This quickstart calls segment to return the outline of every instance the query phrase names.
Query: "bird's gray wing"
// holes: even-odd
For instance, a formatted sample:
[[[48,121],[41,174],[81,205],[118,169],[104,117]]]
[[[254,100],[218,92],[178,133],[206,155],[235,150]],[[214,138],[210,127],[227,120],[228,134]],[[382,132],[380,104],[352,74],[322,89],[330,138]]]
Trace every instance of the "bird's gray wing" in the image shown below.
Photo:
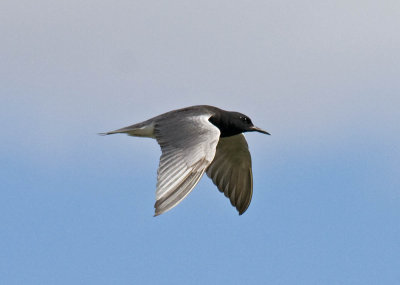
[[[176,113],[159,120],[155,123],[154,135],[161,148],[162,152],[158,170],[158,177],[156,194],[155,215],[159,215],[169,210],[175,206],[185,198],[199,181],[205,170],[210,164],[214,158],[217,144],[219,139],[220,133],[219,129],[207,120],[211,116],[202,114],[194,115]]]
[[[223,192],[226,197],[230,199],[231,204],[236,208],[240,215],[246,211],[251,201],[252,195],[252,175],[251,158],[247,143],[243,134],[221,138],[218,143],[214,160],[208,168],[206,172],[221,192]]]

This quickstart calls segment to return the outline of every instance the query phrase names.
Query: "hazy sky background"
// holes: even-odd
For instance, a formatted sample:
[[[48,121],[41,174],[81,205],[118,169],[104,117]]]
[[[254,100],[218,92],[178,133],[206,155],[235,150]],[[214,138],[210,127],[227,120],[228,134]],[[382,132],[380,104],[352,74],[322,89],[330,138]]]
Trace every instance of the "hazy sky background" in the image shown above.
[[[1,0],[0,5],[0,180],[0,284],[398,284],[400,280],[400,112],[400,1],[47,1],[21,1]],[[251,133],[246,136],[253,156],[254,188],[253,201],[246,213],[241,217],[208,178],[204,178],[190,195],[173,210],[157,218],[152,218],[159,150],[156,141],[125,136],[99,137],[97,133],[136,123],[169,110],[197,104],[207,104],[242,112],[250,116],[255,124],[271,132],[272,136]]]

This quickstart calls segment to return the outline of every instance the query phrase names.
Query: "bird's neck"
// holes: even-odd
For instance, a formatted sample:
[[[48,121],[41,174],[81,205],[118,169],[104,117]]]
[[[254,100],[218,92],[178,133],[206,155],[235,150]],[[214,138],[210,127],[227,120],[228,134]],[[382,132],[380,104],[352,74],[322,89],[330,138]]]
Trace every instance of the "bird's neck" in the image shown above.
[[[209,121],[214,125],[220,130],[220,137],[229,137],[235,135],[236,135],[242,132],[241,130],[236,129],[229,118],[229,116],[228,112],[226,112],[227,114],[222,113],[222,115],[214,115],[209,118]]]

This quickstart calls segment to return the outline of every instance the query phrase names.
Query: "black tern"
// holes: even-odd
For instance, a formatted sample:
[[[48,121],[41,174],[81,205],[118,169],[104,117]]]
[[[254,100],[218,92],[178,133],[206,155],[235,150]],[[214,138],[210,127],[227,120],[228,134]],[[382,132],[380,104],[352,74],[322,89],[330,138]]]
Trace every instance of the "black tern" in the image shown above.
[[[155,217],[171,209],[181,202],[193,189],[205,172],[222,193],[226,196],[241,215],[246,211],[251,202],[253,185],[252,176],[251,156],[243,132],[250,132],[255,131],[270,135],[267,131],[254,126],[250,118],[242,113],[227,111],[212,106],[201,105],[170,111],[140,123],[102,134],[105,135],[123,133],[133,136],[155,138],[162,150],[157,175],[157,183],[155,209]]]

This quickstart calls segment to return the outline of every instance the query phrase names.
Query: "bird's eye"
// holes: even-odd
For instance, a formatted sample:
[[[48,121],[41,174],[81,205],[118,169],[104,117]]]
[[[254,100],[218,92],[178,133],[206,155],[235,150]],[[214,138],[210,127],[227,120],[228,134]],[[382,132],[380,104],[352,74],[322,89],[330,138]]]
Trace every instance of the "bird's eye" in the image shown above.
[[[247,124],[251,123],[250,119],[248,117],[244,116],[240,116],[239,118],[243,123]]]

